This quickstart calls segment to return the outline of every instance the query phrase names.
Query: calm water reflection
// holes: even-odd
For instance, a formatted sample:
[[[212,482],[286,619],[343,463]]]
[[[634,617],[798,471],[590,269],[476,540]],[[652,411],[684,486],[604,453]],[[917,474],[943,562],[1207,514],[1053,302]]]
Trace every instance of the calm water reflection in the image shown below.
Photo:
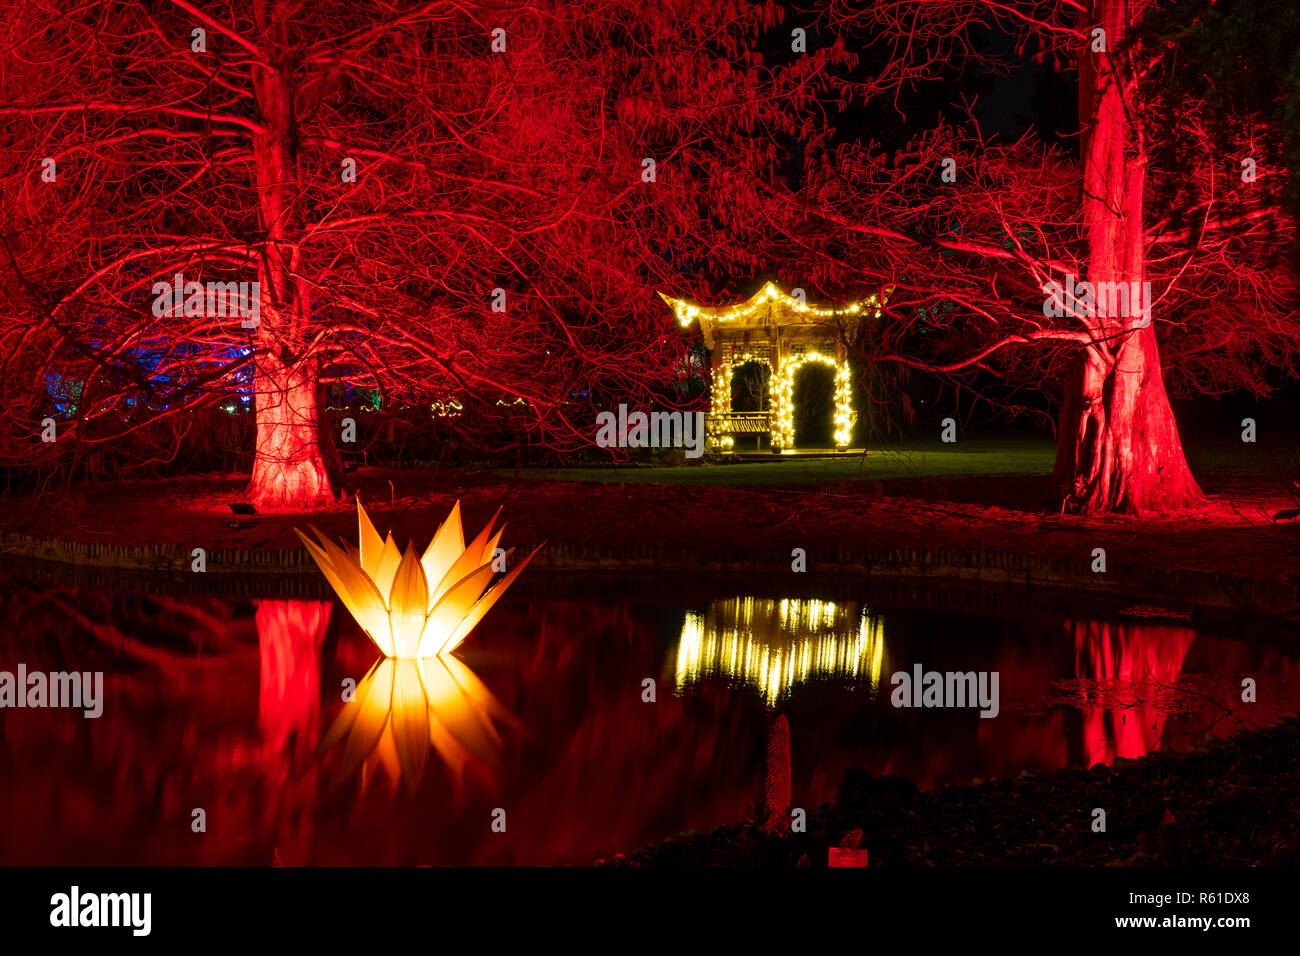
[[[705,829],[748,816],[761,787],[767,727],[774,712],[789,716],[795,804],[811,806],[830,798],[846,765],[906,775],[923,787],[1091,763],[1189,745],[1300,710],[1294,660],[1266,648],[1165,623],[1036,617],[1013,619],[729,593],[690,607],[630,600],[503,600],[454,659],[416,663],[377,661],[372,645],[344,612],[325,601],[154,597],[96,589],[52,588],[10,580],[0,641],[0,670],[103,670],[105,713],[95,721],[69,711],[0,708],[0,863],[583,864],[689,828]],[[888,676],[918,664],[938,670],[986,670],[1000,673],[1001,713],[989,721],[973,710],[894,709]],[[1241,677],[1258,681],[1259,703],[1240,704]],[[643,702],[644,679],[656,680],[658,702]],[[196,807],[206,811],[207,832],[191,830]],[[491,829],[496,809],[505,810],[506,832]]]

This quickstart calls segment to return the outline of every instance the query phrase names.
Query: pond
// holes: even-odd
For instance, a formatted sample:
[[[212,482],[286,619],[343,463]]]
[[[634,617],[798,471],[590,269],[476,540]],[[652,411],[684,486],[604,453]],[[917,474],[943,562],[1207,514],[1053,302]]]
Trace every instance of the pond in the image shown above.
[[[414,663],[379,662],[372,643],[331,598],[185,594],[178,588],[85,584],[7,572],[0,673],[102,672],[101,716],[70,708],[0,706],[0,864],[361,864],[486,865],[587,864],[690,829],[705,830],[752,816],[763,788],[769,735],[778,714],[789,720],[791,801],[809,808],[831,799],[845,767],[903,775],[925,788],[1142,756],[1156,749],[1183,749],[1300,711],[1295,657],[1274,647],[1143,610],[1007,600],[996,610],[953,609],[944,584],[926,584],[904,598],[855,586],[817,596],[748,583],[612,582],[569,595],[542,574],[497,605],[454,658]],[[996,680],[996,706],[895,707],[894,673],[971,673]],[[1244,678],[1254,680],[1256,701],[1242,702]]]

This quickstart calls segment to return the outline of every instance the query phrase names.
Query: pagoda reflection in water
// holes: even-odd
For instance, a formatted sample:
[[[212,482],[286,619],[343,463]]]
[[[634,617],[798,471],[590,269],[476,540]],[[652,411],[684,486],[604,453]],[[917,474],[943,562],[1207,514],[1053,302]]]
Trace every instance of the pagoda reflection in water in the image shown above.
[[[728,677],[757,686],[769,704],[775,704],[798,683],[817,678],[838,678],[868,682],[874,691],[879,685],[884,651],[883,620],[855,603],[837,603],[812,599],[775,599],[740,597],[713,601],[705,612],[687,611],[677,655],[675,680],[678,691],[710,675]]]

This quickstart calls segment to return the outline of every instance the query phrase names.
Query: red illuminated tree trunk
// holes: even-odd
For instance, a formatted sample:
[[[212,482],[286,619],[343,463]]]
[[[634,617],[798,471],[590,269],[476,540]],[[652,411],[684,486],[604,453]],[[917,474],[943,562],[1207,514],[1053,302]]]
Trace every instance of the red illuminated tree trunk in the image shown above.
[[[273,353],[258,358],[255,367],[256,422],[256,450],[249,492],[252,503],[261,510],[294,510],[329,505],[334,498],[320,441],[319,396],[314,359],[288,366]]]
[[[255,458],[249,493],[253,504],[261,510],[300,510],[332,504],[334,495],[321,446],[318,359],[301,345],[312,320],[309,287],[294,267],[302,258],[298,195],[301,178],[297,153],[298,128],[289,64],[274,59],[267,65],[253,66],[252,86],[264,129],[253,138],[260,216],[266,235],[258,269],[263,306],[254,361],[254,393],[256,405],[256,435]],[[274,40],[277,50],[288,49],[285,9],[259,0],[254,7],[260,33]]]
[[[1174,510],[1194,505],[1204,498],[1187,465],[1178,430],[1166,392],[1152,317],[1130,307],[1128,315],[1098,315],[1089,323],[1093,340],[1069,376],[1062,410],[1053,488],[1060,508],[1084,512],[1126,511],[1136,513]],[[1143,208],[1147,160],[1124,103],[1124,76],[1112,57],[1147,0],[1099,0],[1084,21],[1089,46],[1080,54],[1080,115],[1084,125],[1081,156],[1083,220],[1086,239],[1087,278],[1091,283],[1116,282],[1140,289],[1145,278],[1145,240]],[[1093,50],[1092,25],[1105,29],[1105,52]]]
[[[1070,373],[1061,419],[1054,479],[1055,498],[1060,507],[1082,512],[1126,511],[1139,514],[1194,506],[1204,497],[1185,460],[1179,433],[1165,390],[1154,332],[1149,327],[1128,334],[1110,359],[1089,348],[1085,357]]]

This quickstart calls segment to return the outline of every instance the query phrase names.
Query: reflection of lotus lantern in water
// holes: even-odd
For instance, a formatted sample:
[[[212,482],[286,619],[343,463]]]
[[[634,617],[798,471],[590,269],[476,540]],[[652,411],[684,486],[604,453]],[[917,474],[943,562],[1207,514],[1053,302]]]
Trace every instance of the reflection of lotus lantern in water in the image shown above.
[[[687,612],[678,651],[676,677],[678,689],[713,674],[730,676],[758,686],[769,703],[774,703],[798,683],[817,677],[867,679],[873,688],[879,685],[883,658],[883,625],[880,618],[854,605],[802,599],[775,600],[749,597],[712,601],[706,613]]]
[[[437,752],[459,779],[467,767],[490,779],[503,743],[496,724],[507,724],[519,729],[517,721],[468,668],[452,655],[414,660],[379,659],[357,686],[355,701],[346,704],[321,743],[322,752],[345,739],[335,781],[340,781],[362,764],[383,766],[394,781],[404,777],[412,791],[422,777],[430,749]]]
[[[467,547],[464,541],[458,501],[422,556],[417,556],[413,541],[402,553],[391,535],[381,540],[358,499],[359,547],[334,544],[313,527],[318,543],[296,531],[348,610],[386,656],[407,659],[429,657],[450,652],[461,643],[537,552],[519,562],[489,589],[495,575],[494,554],[504,528],[492,534],[496,516]]]

